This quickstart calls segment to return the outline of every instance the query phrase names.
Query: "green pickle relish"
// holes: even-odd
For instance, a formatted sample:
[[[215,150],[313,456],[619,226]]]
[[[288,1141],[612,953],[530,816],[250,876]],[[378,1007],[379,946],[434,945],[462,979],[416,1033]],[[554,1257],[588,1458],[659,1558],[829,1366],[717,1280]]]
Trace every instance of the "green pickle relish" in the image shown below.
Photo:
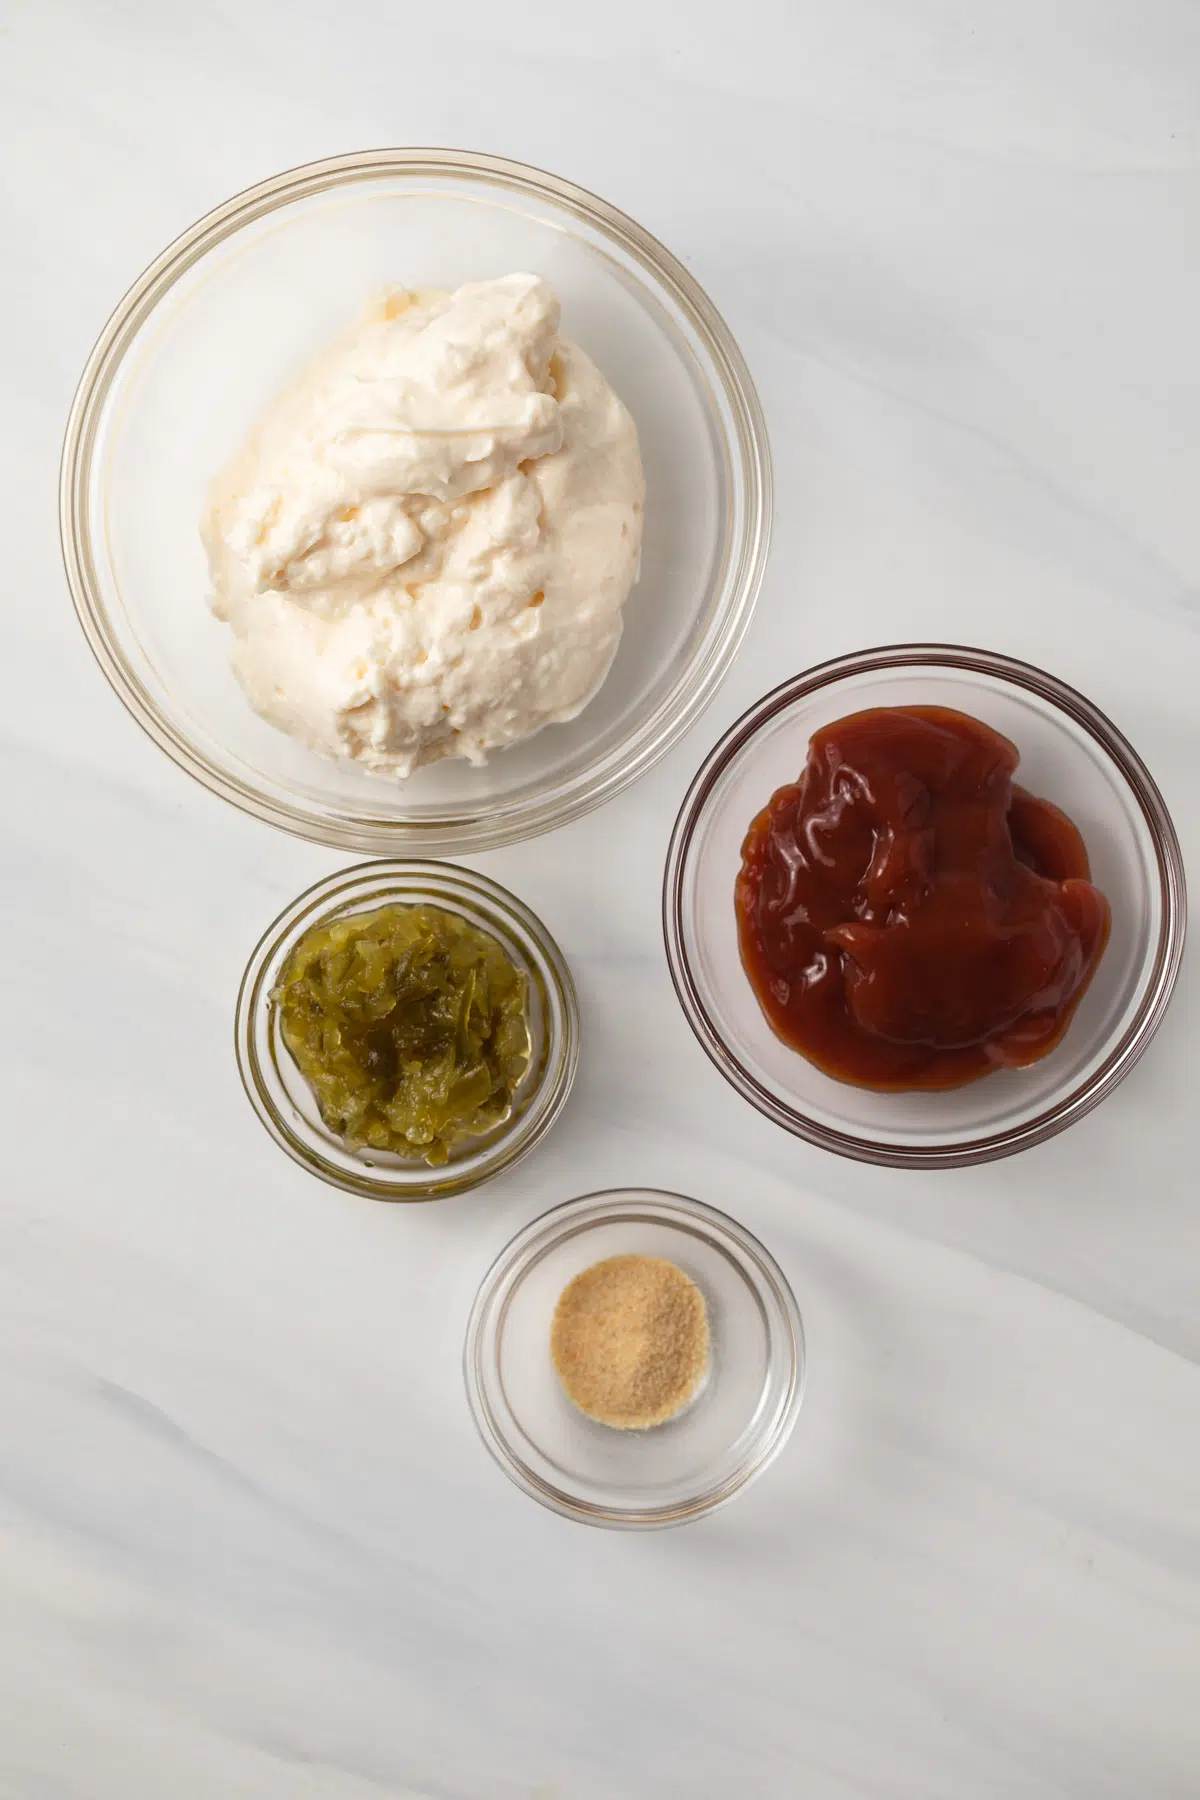
[[[531,1057],[528,981],[495,938],[456,913],[428,904],[394,904],[312,928],[296,943],[274,991],[284,1043],[314,1094],[325,1125],[353,1147],[394,1153],[440,1166],[467,1140],[485,1135],[506,1118]]]

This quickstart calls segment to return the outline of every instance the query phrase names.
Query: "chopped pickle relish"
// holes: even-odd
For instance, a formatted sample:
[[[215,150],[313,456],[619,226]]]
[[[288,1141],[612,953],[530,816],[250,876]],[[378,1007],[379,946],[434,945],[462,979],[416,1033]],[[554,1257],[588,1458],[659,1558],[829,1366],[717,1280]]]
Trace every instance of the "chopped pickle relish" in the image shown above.
[[[514,1095],[530,1064],[529,983],[496,939],[456,913],[428,904],[394,904],[312,928],[295,945],[274,991],[284,1043],[313,1092],[326,1126],[351,1145],[441,1164],[465,1141],[486,1134],[510,1114]]]

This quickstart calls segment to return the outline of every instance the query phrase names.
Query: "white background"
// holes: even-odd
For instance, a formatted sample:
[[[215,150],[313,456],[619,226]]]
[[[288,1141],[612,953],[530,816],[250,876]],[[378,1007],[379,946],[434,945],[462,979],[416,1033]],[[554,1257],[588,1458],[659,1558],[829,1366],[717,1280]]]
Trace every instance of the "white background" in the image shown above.
[[[1052,1144],[991,1168],[919,1178],[840,1163],[772,1129],[724,1086],[687,1033],[659,949],[658,888],[669,825],[690,774],[721,728],[783,673],[873,642],[928,636],[977,642],[1042,663],[1083,689],[1126,730],[1160,782],[1192,858],[1199,844],[1200,14],[1187,0],[691,0],[305,3],[0,0],[0,541],[4,1167],[0,1205],[0,1791],[6,1800],[895,1800],[1183,1800],[1200,1792],[1200,1346],[1195,963],[1146,1060],[1101,1111]],[[232,997],[251,943],[281,905],[340,859],[257,826],[188,782],[129,722],[88,656],[62,580],[54,518],[58,444],[77,373],[110,307],[164,242],[235,189],[310,157],[392,142],[475,146],[546,166],[600,192],[658,233],[707,287],[743,346],[766,404],[779,506],[771,565],[747,646],[705,720],[648,779],[598,815],[478,864],[522,894],[561,939],[582,988],[585,1051],[576,1094],[551,1140],[511,1178],[439,1208],[390,1210],[323,1189],[274,1149],[241,1096],[231,1050]],[[460,1331],[480,1273],[514,1228],[568,1195],[623,1182],[674,1187],[730,1209],[762,1236],[792,1277],[811,1338],[811,1386],[790,1450],[759,1485],[719,1517],[673,1534],[610,1536],[558,1521],[508,1485],[476,1442],[459,1385]]]

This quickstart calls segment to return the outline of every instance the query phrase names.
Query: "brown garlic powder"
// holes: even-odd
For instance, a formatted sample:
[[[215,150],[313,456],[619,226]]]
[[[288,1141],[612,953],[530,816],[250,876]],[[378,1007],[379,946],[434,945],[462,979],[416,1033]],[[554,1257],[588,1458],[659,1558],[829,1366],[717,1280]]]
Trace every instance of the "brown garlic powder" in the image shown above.
[[[579,1409],[594,1420],[619,1429],[647,1429],[676,1415],[695,1394],[709,1364],[710,1336],[706,1306],[699,1288],[674,1263],[662,1258],[629,1254],[603,1260],[582,1271],[563,1290],[553,1316],[550,1347],[553,1363],[566,1394]]]

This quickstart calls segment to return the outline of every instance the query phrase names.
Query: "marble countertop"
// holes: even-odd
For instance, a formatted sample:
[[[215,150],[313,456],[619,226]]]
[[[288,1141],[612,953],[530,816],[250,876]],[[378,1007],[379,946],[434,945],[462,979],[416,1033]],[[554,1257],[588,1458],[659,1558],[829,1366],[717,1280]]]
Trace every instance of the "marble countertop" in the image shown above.
[[[1159,1038],[1117,1095],[1057,1141],[993,1167],[917,1178],[842,1162],[788,1138],[748,1108],[705,1061],[675,1004],[659,943],[659,883],[669,824],[692,770],[720,731],[783,672],[874,642],[923,637],[976,641],[1045,664],[1095,698],[1135,743],[1164,790],[1193,867],[1200,847],[1197,481],[1200,477],[1200,22],[1185,0],[747,2],[612,0],[598,13],[537,0],[418,9],[378,0],[341,10],[303,0],[5,0],[0,6],[2,697],[5,1171],[0,1202],[0,1787],[3,1800],[927,1800],[1181,1800],[1200,1794],[1200,1226],[1196,1142],[1200,985],[1194,956]],[[74,383],[99,326],[131,278],[181,227],[241,186],[306,158],[392,141],[479,146],[566,173],[641,219],[687,262],[727,317],[760,384],[777,460],[778,514],[771,563],[748,643],[707,716],[659,768],[606,809],[551,836],[477,860],[543,914],[577,972],[587,1041],[577,1091],[554,1134],[522,1168],[478,1194],[428,1210],[376,1207],[316,1184],[276,1151],[241,1096],[230,1043],[233,993],[251,942],[298,889],[347,860],[262,828],[188,782],[129,721],[94,667],[70,608],[56,541],[57,450]],[[570,1194],[632,1182],[678,1189],[731,1210],[766,1241],[795,1284],[812,1351],[807,1399],[787,1453],[737,1505],[687,1530],[641,1536],[584,1531],[529,1503],[492,1465],[475,1437],[460,1388],[460,1331],[481,1271],[517,1226]]]

